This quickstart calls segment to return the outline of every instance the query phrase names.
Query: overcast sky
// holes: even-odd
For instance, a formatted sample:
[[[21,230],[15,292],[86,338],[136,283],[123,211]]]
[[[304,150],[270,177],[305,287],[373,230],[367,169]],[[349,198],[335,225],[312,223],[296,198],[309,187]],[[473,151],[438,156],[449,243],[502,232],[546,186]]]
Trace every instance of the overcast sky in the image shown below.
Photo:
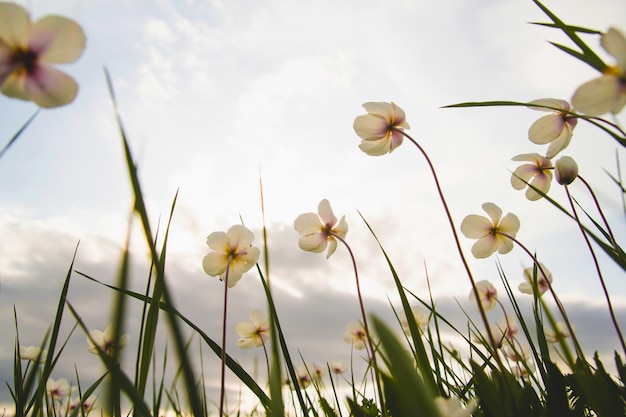
[[[427,298],[426,268],[437,304],[463,326],[463,314],[456,301],[473,313],[467,298],[470,288],[426,163],[410,142],[388,155],[371,158],[360,151],[352,123],[366,101],[393,101],[405,110],[411,133],[432,156],[457,227],[468,213],[482,213],[481,204],[490,200],[522,220],[518,237],[542,258],[586,348],[608,354],[619,346],[612,331],[595,270],[575,225],[545,201],[530,202],[509,184],[515,154],[546,151],[526,138],[529,125],[544,114],[522,108],[441,109],[445,105],[467,101],[507,100],[524,101],[547,97],[570,99],[577,86],[598,75],[593,69],[555,49],[547,41],[568,42],[558,31],[527,23],[549,20],[530,0],[492,1],[350,0],[346,1],[106,0],[34,0],[23,2],[36,17],[55,12],[79,21],[87,35],[87,49],[77,62],[63,67],[81,86],[76,102],[63,108],[43,111],[0,162],[0,333],[0,377],[10,381],[14,339],[13,306],[17,309],[22,345],[37,345],[52,320],[61,286],[79,240],[75,269],[105,282],[114,282],[132,200],[121,145],[105,83],[104,66],[112,76],[122,117],[135,156],[154,228],[168,214],[175,191],[180,190],[170,234],[167,273],[178,307],[217,341],[220,337],[222,284],[201,269],[207,235],[245,220],[261,244],[260,175],[263,180],[273,286],[290,347],[311,363],[339,359],[349,362],[351,348],[341,340],[346,323],[360,318],[348,251],[340,247],[331,258],[299,251],[292,221],[301,213],[315,211],[320,200],[327,197],[338,217],[345,214],[350,228],[347,239],[356,256],[368,310],[393,318],[388,299],[397,307],[394,283],[378,247],[356,210],[360,211],[378,234],[407,288]],[[616,142],[583,122],[578,124],[570,147],[562,153],[576,158],[582,175],[595,187],[618,236],[626,231],[619,197],[603,169],[615,173]],[[551,0],[545,4],[568,23],[604,30],[613,25],[626,31],[626,2],[615,0]],[[249,365],[255,352],[236,351],[234,325],[255,308],[266,309],[258,275],[252,270],[230,292],[228,351]],[[103,329],[109,320],[111,292],[76,275],[71,283],[70,300],[91,328]],[[98,375],[100,365],[86,351],[84,336],[76,332],[54,376],[72,379],[74,363],[89,381]],[[0,96],[0,141],[6,141],[36,109],[34,105]],[[619,315],[626,322],[624,273],[603,259],[603,269]],[[522,270],[532,262],[520,249],[499,258],[514,289],[523,281]],[[147,276],[146,250],[138,230],[134,229],[134,289],[142,290]],[[493,258],[470,261],[477,279],[490,279],[505,296]],[[583,204],[589,202],[583,188],[573,185],[572,192]],[[565,193],[554,182],[551,196],[565,204]],[[0,390],[0,403],[11,400],[4,382]],[[215,366],[204,373],[217,384]],[[591,46],[599,46],[599,37],[588,37]],[[462,239],[468,257],[472,242]],[[494,311],[489,318],[499,322],[500,312]],[[132,341],[126,359],[134,357]],[[128,322],[131,335],[138,323]]]

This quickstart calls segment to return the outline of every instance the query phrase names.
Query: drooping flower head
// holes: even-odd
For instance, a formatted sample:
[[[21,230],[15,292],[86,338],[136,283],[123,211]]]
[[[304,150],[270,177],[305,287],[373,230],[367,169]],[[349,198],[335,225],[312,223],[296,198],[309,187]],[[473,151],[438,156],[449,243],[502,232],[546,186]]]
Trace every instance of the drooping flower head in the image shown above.
[[[480,304],[485,311],[490,311],[494,309],[496,305],[497,301],[497,290],[488,280],[483,280],[476,283],[476,288]],[[473,289],[469,292],[469,298],[472,302],[477,304],[476,296]]]
[[[410,128],[403,110],[394,103],[380,102],[369,102],[362,105],[369,114],[357,116],[353,124],[353,127],[356,133],[362,140],[359,148],[369,155],[378,156],[389,153],[402,144],[403,139],[402,130]]]
[[[352,344],[355,349],[360,350],[364,350],[367,337],[366,333],[362,325],[358,322],[354,321],[347,324],[346,329],[343,336],[345,343]]]
[[[555,166],[555,177],[557,182],[562,185],[568,185],[572,183],[578,176],[578,166],[574,159],[568,156],[563,156],[556,161]]]
[[[253,267],[256,263],[260,255],[260,251],[258,248],[251,246],[254,239],[254,235],[249,229],[242,225],[233,225],[226,233],[222,232],[214,232],[209,235],[206,242],[209,247],[212,251],[203,258],[203,269],[210,276],[217,276],[224,282],[227,268],[228,266],[228,288],[233,287],[241,279],[242,275]]]
[[[81,55],[86,42],[84,32],[76,22],[64,17],[53,15],[45,16],[34,22],[31,21],[27,11],[19,5],[0,1],[0,92],[8,97],[32,101],[41,107],[48,108],[65,105],[73,101],[78,91],[78,84],[69,75],[55,68],[53,64],[61,64],[73,62]]]
[[[538,294],[540,296],[548,290],[550,285],[552,282],[552,276],[549,270],[541,263],[539,262],[540,268],[531,267],[524,269],[523,274],[526,282],[520,284],[518,288],[523,293],[534,295],[533,286],[536,278],[536,282]],[[543,272],[545,272],[545,276]]]
[[[347,370],[346,366],[344,361],[340,360],[332,360],[328,362],[328,366],[333,374],[337,374],[337,375],[341,374]]]
[[[616,65],[607,67],[604,71],[603,75],[587,82],[577,89],[572,99],[572,103],[576,109],[591,116],[598,116],[610,112],[616,114],[620,112],[626,103],[626,38],[620,31],[615,28],[611,28],[601,36],[601,45],[608,53],[614,57],[616,61]]]
[[[487,258],[497,251],[501,254],[505,254],[509,252],[513,249],[513,242],[509,237],[514,238],[519,229],[520,225],[519,219],[514,214],[509,213],[502,218],[502,210],[495,204],[488,202],[481,205],[490,218],[474,214],[466,216],[461,225],[461,231],[467,238],[474,239],[478,239],[472,247],[472,254],[477,258]]]
[[[269,336],[269,325],[267,319],[267,317],[263,311],[256,309],[251,311],[250,316],[251,322],[239,322],[236,326],[236,331],[240,338],[237,342],[238,348],[247,349],[254,347],[260,347],[264,345]]]
[[[344,239],[348,231],[348,226],[343,215],[339,222],[333,212],[328,200],[324,199],[318,204],[318,214],[314,213],[305,213],[298,216],[294,222],[294,228],[301,236],[298,243],[301,249],[309,252],[322,253],[328,245],[327,259],[335,252],[337,245],[337,240],[334,235]]]
[[[545,144],[550,144],[546,153],[548,159],[552,158],[568,146],[573,135],[573,131],[577,123],[577,118],[567,113],[571,110],[569,103],[563,100],[547,98],[549,99],[540,99],[530,102],[530,108],[535,110],[551,112],[551,114],[542,117],[533,123],[529,129],[528,134],[529,139],[534,143],[542,145]],[[540,106],[547,106],[561,110],[556,110]]]
[[[114,350],[121,350],[127,345],[130,339],[130,334],[125,334],[121,335],[119,342],[116,346],[114,338],[115,337],[113,324],[108,324],[104,331],[96,330],[92,330],[88,333],[92,338],[87,337],[88,348],[89,352],[97,354],[99,349],[100,350],[110,355]]]
[[[547,195],[550,188],[552,177],[552,163],[549,159],[536,153],[518,155],[512,158],[513,161],[525,161],[531,163],[521,165],[514,171],[511,177],[511,185],[517,190],[522,190],[529,184]],[[531,202],[539,199],[543,196],[530,186],[529,186],[525,195]]]

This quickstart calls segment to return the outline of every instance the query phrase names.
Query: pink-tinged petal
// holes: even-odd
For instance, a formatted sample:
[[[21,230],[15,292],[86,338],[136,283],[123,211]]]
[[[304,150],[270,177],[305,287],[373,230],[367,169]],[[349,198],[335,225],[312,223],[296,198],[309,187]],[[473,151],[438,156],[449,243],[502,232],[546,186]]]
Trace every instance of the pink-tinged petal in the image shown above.
[[[533,294],[533,289],[531,284],[527,282],[525,282],[520,284],[519,284],[518,288],[520,292],[527,294]]]
[[[470,239],[478,239],[483,237],[488,234],[493,227],[492,223],[488,219],[483,216],[472,214],[465,217],[461,224],[460,229],[465,236]]]
[[[362,151],[371,156],[381,156],[386,154],[390,152],[390,142],[388,138],[374,141],[363,140],[359,146]]]
[[[237,253],[243,248],[249,247],[252,243],[254,239],[254,235],[249,229],[242,225],[235,225],[230,227],[226,234],[228,242],[228,247],[234,250],[235,253]]]
[[[311,252],[318,253],[322,252],[326,249],[328,242],[326,235],[320,232],[305,235],[300,238],[298,242],[299,247],[303,250]]]
[[[391,138],[389,146],[389,151],[390,153],[402,144],[404,137],[402,133],[396,130],[393,130],[391,134]]]
[[[260,255],[260,251],[258,248],[250,246],[237,252],[236,259],[232,262],[236,264],[238,271],[246,272],[252,268],[257,262]]]
[[[341,237],[344,238],[346,237],[348,230],[348,225],[345,219],[345,214],[340,220],[338,224],[332,229],[334,233],[335,233]]]
[[[520,227],[520,223],[519,219],[515,214],[511,213],[507,213],[498,224],[498,232],[503,233],[512,237],[515,237],[516,233],[518,232]],[[510,239],[505,239],[508,241]]]
[[[78,85],[74,79],[68,75],[50,65],[40,63],[34,73],[29,75],[24,78],[24,90],[29,99],[33,101],[42,108],[50,108],[62,106],[71,103],[75,98],[78,92]]]
[[[228,262],[228,257],[225,253],[211,252],[205,256],[202,263],[204,271],[210,276],[217,276],[223,273],[226,269]]]
[[[328,241],[328,251],[326,256],[327,260],[336,250],[337,246],[337,240],[334,238],[329,238]]]
[[[64,17],[54,15],[50,15],[40,19],[33,24],[31,30],[28,43],[29,49],[38,53],[40,61],[52,63],[67,63],[75,61],[82,53],[84,49],[86,41],[85,35],[81,27],[74,21]]]
[[[323,225],[326,226],[330,225],[332,227],[337,223],[337,219],[333,212],[329,202],[327,199],[322,199],[318,205],[318,213]]]
[[[542,156],[537,153],[530,153],[528,154],[520,154],[515,156],[510,159],[513,161],[521,161],[532,162],[536,164],[542,159]]]
[[[241,337],[248,338],[254,337],[257,331],[257,325],[256,327],[253,323],[247,322],[238,322],[235,328],[236,333]]]
[[[222,232],[212,232],[207,238],[206,242],[209,248],[215,251],[224,252],[228,246],[228,242],[227,238],[226,233]]]
[[[511,177],[511,184],[515,190],[521,190],[525,188],[532,177],[536,175],[538,169],[536,165],[530,164],[524,164],[515,169]]]
[[[537,174],[531,183],[531,185],[545,194],[547,194],[550,188],[552,177],[552,173],[549,171],[544,171]],[[530,201],[535,201],[543,197],[543,196],[533,189],[534,188],[529,187],[525,195]]]
[[[315,213],[305,213],[298,216],[294,222],[294,227],[297,232],[302,235],[316,233],[320,232],[323,228],[318,215]]]
[[[620,31],[615,28],[611,27],[601,38],[601,43],[605,50],[613,56],[617,61],[618,66],[622,71],[626,71],[626,38]]]
[[[12,48],[24,46],[30,26],[30,19],[26,10],[17,4],[5,2],[0,2],[0,42],[3,42]]]
[[[560,136],[551,142],[546,152],[546,157],[550,159],[554,158],[556,155],[566,148],[570,143],[573,134],[568,124],[565,124],[564,128]]]
[[[551,98],[540,99],[534,100],[528,103],[528,108],[535,110],[548,112],[552,112],[556,111],[561,110],[569,111],[570,107],[568,102],[564,100]],[[547,106],[545,107],[537,107],[539,106]],[[545,108],[549,106],[551,108]]]
[[[620,104],[623,87],[618,77],[614,75],[608,74],[587,82],[578,88],[572,99],[572,103],[577,110],[592,116],[599,116],[615,110]]]
[[[389,129],[389,122],[382,116],[367,114],[367,115],[356,116],[353,127],[357,135],[363,139],[368,140],[377,140],[387,136]]]
[[[487,202],[482,205],[483,210],[488,214],[491,220],[493,225],[497,225],[501,218],[502,214],[502,210],[496,205],[495,204],[490,202]]]
[[[502,254],[506,254],[512,251],[512,250],[514,246],[513,241],[507,238],[500,236],[499,236],[497,240],[498,240],[497,246],[498,248],[498,253]]]
[[[493,254],[498,248],[498,241],[494,235],[488,235],[481,238],[475,242],[471,249],[473,256],[478,259],[482,259],[487,258]]]
[[[565,122],[562,115],[558,114],[551,114],[542,117],[533,123],[529,129],[528,136],[531,142],[538,144],[546,144],[556,139],[563,131]]]

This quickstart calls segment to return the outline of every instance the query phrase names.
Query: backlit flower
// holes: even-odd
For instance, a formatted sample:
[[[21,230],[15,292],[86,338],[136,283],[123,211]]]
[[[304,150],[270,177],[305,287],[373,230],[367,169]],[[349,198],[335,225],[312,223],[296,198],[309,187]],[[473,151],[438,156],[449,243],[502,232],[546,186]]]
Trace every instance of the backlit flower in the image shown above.
[[[362,141],[359,148],[369,155],[378,156],[389,153],[402,144],[403,138],[402,130],[411,128],[406,120],[404,111],[394,103],[380,102],[369,102],[362,105],[369,114],[357,116],[354,121],[353,128]]]
[[[61,378],[56,380],[49,378],[46,383],[46,391],[49,396],[52,400],[62,400],[69,395],[70,391],[70,386],[68,382],[65,378]]]
[[[50,108],[64,105],[73,101],[78,91],[78,85],[69,75],[55,68],[53,64],[61,64],[73,62],[81,55],[85,45],[85,34],[77,23],[67,18],[55,15],[44,16],[35,22],[31,22],[28,12],[20,6],[12,3],[0,2],[0,93],[13,98],[33,101],[41,107]]]
[[[519,219],[514,214],[510,213],[503,217],[501,209],[497,205],[488,202],[483,204],[482,207],[489,216],[489,218],[474,214],[466,216],[462,223],[460,228],[462,232],[467,238],[474,239],[478,239],[472,247],[472,254],[477,258],[487,258],[497,251],[501,254],[505,254],[509,252],[513,249],[513,242],[509,237],[514,238],[519,229],[520,225]]]
[[[572,102],[575,108],[582,112],[592,116],[598,116],[610,112],[618,114],[626,103],[626,39],[622,33],[614,28],[610,28],[601,38],[601,44],[606,51],[616,59],[616,65],[607,67],[601,76],[585,83],[577,89],[572,99]]]
[[[89,352],[97,354],[99,349],[107,354],[111,354],[113,350],[121,350],[126,346],[130,339],[130,334],[121,334],[118,346],[115,344],[114,335],[115,337],[113,324],[108,324],[104,331],[96,330],[91,330],[88,334],[92,337],[87,339]]]
[[[544,116],[533,123],[529,129],[528,134],[530,140],[534,143],[542,145],[550,143],[545,156],[550,159],[568,146],[571,140],[578,119],[568,114],[571,109],[569,103],[563,100],[555,99],[540,99],[530,102],[530,108],[535,110],[552,112],[552,114]],[[538,107],[532,106],[532,104],[556,108],[561,110],[555,110],[543,107]]]
[[[574,159],[568,156],[563,156],[556,161],[555,166],[555,177],[557,182],[562,185],[568,185],[572,183],[578,176],[578,168],[577,164]]]
[[[533,295],[533,286],[536,280],[538,295],[540,296],[549,289],[549,286],[552,282],[552,276],[550,272],[542,263],[538,263],[542,268],[537,268],[531,267],[524,269],[523,274],[526,282],[520,284],[518,288],[523,293],[529,294]],[[546,275],[545,275],[540,271],[544,271]]]
[[[332,360],[327,363],[330,369],[330,371],[334,374],[341,374],[347,370],[346,366],[344,361],[340,360]]]
[[[322,253],[328,245],[328,251],[326,257],[328,258],[335,252],[337,245],[336,236],[344,239],[348,231],[348,226],[343,215],[337,223],[337,218],[334,214],[328,200],[324,199],[318,204],[318,214],[314,213],[305,213],[298,216],[294,222],[294,228],[301,236],[298,243],[301,249],[309,252]]]
[[[424,331],[428,325],[429,320],[430,316],[429,312],[425,309],[419,306],[412,306],[411,309],[414,318],[417,325],[420,330]],[[410,330],[407,318],[403,316],[400,320],[401,325],[405,334],[410,336]]]
[[[311,384],[312,380],[307,367],[304,363],[303,365],[302,365],[298,368],[297,373],[298,384],[300,388],[304,389],[306,388]]]
[[[238,348],[246,349],[263,346],[269,337],[269,325],[267,319],[267,317],[263,311],[256,309],[251,311],[250,316],[251,322],[239,322],[236,326],[236,331],[240,338],[237,342]]]
[[[544,328],[544,332],[547,342],[551,343],[555,343],[559,341],[559,339],[564,339],[570,336],[569,330],[567,326],[564,322],[558,321],[560,322],[556,322],[556,331],[549,327]]]
[[[485,311],[489,311],[494,309],[497,302],[497,290],[488,280],[483,280],[476,283],[476,289],[478,293],[479,302],[482,306]],[[469,293],[469,298],[473,303],[477,303],[475,293],[473,289]]]
[[[511,177],[511,185],[517,190],[522,190],[529,184],[547,195],[550,188],[552,178],[552,174],[551,170],[552,166],[551,160],[536,153],[518,155],[512,158],[513,161],[526,161],[531,163],[521,165],[515,169]],[[540,199],[542,195],[529,186],[525,194],[528,200],[534,201]]]
[[[470,400],[464,407],[460,400],[454,397],[448,398],[440,397],[436,397],[434,400],[435,405],[441,417],[470,417],[476,408],[475,400]]]
[[[39,359],[39,362],[43,362],[47,355],[47,351],[42,351],[40,347],[34,346],[19,346],[19,355],[20,359],[35,362]]]
[[[222,232],[214,232],[209,235],[206,242],[209,247],[212,251],[203,258],[203,269],[210,276],[218,276],[224,282],[228,266],[228,287],[233,287],[241,279],[242,275],[253,267],[256,263],[260,255],[260,249],[251,246],[254,239],[253,233],[243,225],[233,225],[226,233]]]
[[[94,408],[97,397],[92,395],[87,398],[83,399],[76,397],[72,399],[69,403],[68,408],[69,413],[73,413],[76,408],[81,407],[84,414],[78,411],[76,415],[86,415],[90,413]]]
[[[360,323],[355,321],[356,322],[349,322],[346,327],[343,337],[345,342],[349,344],[352,344],[355,349],[359,350],[363,350],[365,347],[366,337],[367,339],[366,333],[363,327]]]

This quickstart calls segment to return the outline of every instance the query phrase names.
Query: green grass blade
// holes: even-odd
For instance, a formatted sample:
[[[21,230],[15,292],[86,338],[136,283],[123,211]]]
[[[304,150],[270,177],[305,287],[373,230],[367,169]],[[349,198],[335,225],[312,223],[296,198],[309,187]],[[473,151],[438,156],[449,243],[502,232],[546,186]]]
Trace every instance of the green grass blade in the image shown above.
[[[1,159],[11,146],[14,144],[24,131],[31,123],[39,113],[40,109],[42,108],[38,108],[33,114],[24,124],[11,138],[4,147],[0,151],[0,159]]]

